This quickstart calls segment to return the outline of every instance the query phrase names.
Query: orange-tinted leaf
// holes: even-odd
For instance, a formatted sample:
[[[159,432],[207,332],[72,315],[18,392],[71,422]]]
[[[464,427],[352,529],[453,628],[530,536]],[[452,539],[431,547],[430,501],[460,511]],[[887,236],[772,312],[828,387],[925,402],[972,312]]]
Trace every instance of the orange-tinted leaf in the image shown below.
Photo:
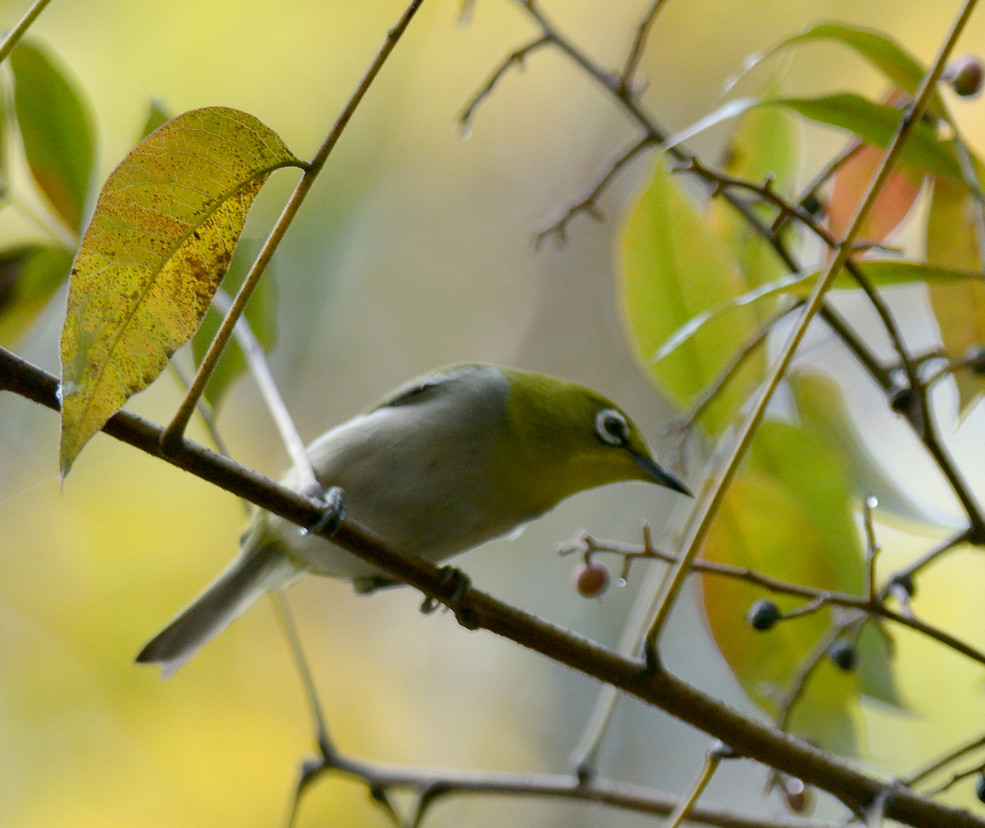
[[[836,239],[842,239],[850,226],[884,156],[884,152],[871,145],[866,144],[860,146],[838,169],[833,178],[832,190],[828,210],[828,228]],[[892,172],[879,194],[858,236],[857,245],[881,245],[887,238],[903,221],[910,212],[921,190],[922,179],[914,173],[897,169]]]
[[[135,393],[146,387],[161,372],[173,352],[190,338],[199,325],[228,266],[251,203],[270,172],[280,167],[301,164],[276,135],[250,114],[216,106],[187,113],[164,125],[139,144],[110,176],[103,189],[72,269],[67,316],[61,339],[62,379],[62,426],[61,469],[64,477],[84,443]]]
[[[746,469],[731,486],[701,555],[710,560],[753,569],[769,576],[819,589],[859,594],[864,582],[863,558],[852,511],[852,495],[846,463],[811,426],[766,421],[757,434]],[[729,578],[704,574],[701,579],[705,614],[715,640],[744,689],[754,701],[774,716],[797,671],[832,623],[828,609],[794,620],[781,622],[767,632],[756,631],[742,619],[755,599],[764,597],[763,589]],[[791,729],[830,749],[845,752],[853,750],[855,705],[863,689],[858,673],[846,674],[826,664],[813,676],[791,719]],[[806,599],[772,596],[784,611],[804,604]],[[870,647],[864,656],[878,660],[875,670],[889,671],[885,655]]]

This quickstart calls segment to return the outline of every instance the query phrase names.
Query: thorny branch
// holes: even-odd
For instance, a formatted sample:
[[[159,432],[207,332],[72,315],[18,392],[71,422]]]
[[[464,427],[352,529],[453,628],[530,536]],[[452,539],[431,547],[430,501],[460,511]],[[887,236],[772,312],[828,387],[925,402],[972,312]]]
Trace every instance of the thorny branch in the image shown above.
[[[454,797],[469,794],[501,795],[517,797],[561,799],[601,804],[627,811],[666,817],[679,805],[679,797],[656,792],[646,787],[598,777],[584,780],[572,775],[525,773],[462,771],[457,770],[396,767],[332,754],[315,759],[303,769],[298,785],[298,794],[324,775],[331,773],[354,776],[365,781],[383,807],[399,822],[394,804],[389,800],[389,794],[398,790],[408,791],[415,795],[410,818],[401,823],[416,828],[434,807]],[[776,816],[766,819],[761,815],[705,805],[696,805],[688,812],[690,822],[723,828],[836,828],[844,824],[789,816]]]

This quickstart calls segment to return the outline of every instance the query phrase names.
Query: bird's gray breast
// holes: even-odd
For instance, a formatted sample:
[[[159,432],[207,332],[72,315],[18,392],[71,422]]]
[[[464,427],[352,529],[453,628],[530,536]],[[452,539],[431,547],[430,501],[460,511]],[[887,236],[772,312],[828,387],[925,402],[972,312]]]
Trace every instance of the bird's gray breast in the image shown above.
[[[412,397],[403,396],[396,405],[385,405],[328,431],[309,446],[309,454],[321,485],[342,487],[348,515],[388,540],[395,548],[433,560],[440,560],[510,530],[529,516],[514,513],[508,493],[499,492],[488,474],[503,446],[508,388],[506,378],[497,369],[483,366],[441,380]],[[301,549],[296,551],[316,569],[322,568]]]

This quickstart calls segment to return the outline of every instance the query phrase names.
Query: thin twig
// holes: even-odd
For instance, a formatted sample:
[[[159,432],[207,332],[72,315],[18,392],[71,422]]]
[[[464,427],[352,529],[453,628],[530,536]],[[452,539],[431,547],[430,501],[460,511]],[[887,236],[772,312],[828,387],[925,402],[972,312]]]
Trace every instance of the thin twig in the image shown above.
[[[466,105],[458,117],[459,124],[464,129],[470,129],[474,115],[478,107],[485,99],[491,95],[504,76],[514,67],[522,67],[527,57],[538,49],[554,42],[551,36],[545,34],[511,53],[496,67],[483,84]]]
[[[652,4],[643,17],[637,29],[636,35],[620,77],[620,84],[624,92],[628,92],[633,82],[633,77],[645,50],[645,44],[657,16],[666,0],[653,0]]]
[[[823,320],[867,372],[872,380],[886,393],[895,387],[891,373],[875,355],[865,342],[845,319],[828,302],[819,313],[819,318]]]
[[[975,751],[985,749],[985,733],[949,751],[945,754],[935,759],[914,773],[905,780],[905,784],[909,787],[914,788],[921,782],[933,775],[939,773],[950,764]]]
[[[613,96],[622,109],[641,130],[648,143],[655,145],[664,144],[668,133],[641,107],[631,86],[625,83],[623,78],[605,70],[563,36],[547,18],[533,0],[516,0],[517,4],[531,16],[541,29],[544,38],[553,44],[575,64]],[[723,196],[763,238],[767,239],[787,266],[796,271],[796,265],[778,237],[772,234],[750,207],[731,193],[725,192]],[[674,145],[666,151],[681,164],[686,164],[694,157],[683,146]],[[592,200],[585,196],[580,200],[587,208],[593,206],[601,191]],[[549,235],[551,228],[540,232],[540,236]]]
[[[887,581],[887,590],[894,582],[911,582],[916,574],[935,560],[959,546],[973,542],[973,536],[970,529],[966,529],[955,534],[941,542],[906,567],[895,572]]]
[[[607,166],[606,171],[584,196],[576,203],[569,205],[562,216],[535,234],[535,249],[539,249],[546,238],[552,235],[557,237],[559,244],[565,243],[567,239],[567,226],[573,218],[582,213],[586,213],[597,220],[603,217],[596,204],[603,192],[607,189],[614,178],[639,154],[653,144],[653,139],[649,136],[645,136],[619,154],[615,160]]]
[[[277,386],[263,348],[244,315],[237,319],[233,332],[253,379],[276,426],[291,462],[300,490],[310,494],[321,493],[323,489],[318,482],[303,440],[300,435],[288,408]],[[232,301],[224,291],[218,290],[212,300],[219,311],[228,315],[231,310]]]
[[[803,301],[798,301],[793,304],[778,311],[761,325],[759,329],[735,354],[719,375],[703,388],[699,397],[693,402],[690,410],[678,422],[680,428],[688,428],[692,425],[732,378],[736,376],[741,367],[763,344],[775,325],[802,305]]]
[[[863,524],[866,540],[865,558],[866,562],[865,575],[865,593],[869,602],[874,603],[878,601],[878,597],[876,589],[876,574],[875,570],[876,562],[880,549],[876,536],[872,516],[873,510],[877,505],[876,498],[866,497],[863,501]]]
[[[938,796],[951,788],[955,785],[971,777],[981,777],[985,768],[985,764],[979,762],[967,769],[953,772],[949,778],[928,791],[928,794],[932,796]]]
[[[311,668],[301,643],[290,604],[283,589],[276,589],[272,593],[278,613],[292,652],[300,676],[314,724],[317,743],[323,756],[334,752],[334,744],[331,738]]]
[[[33,22],[48,4],[49,0],[35,0],[16,24],[7,34],[0,45],[0,62],[6,59],[9,54],[21,39]]]
[[[165,453],[175,450],[180,443],[197,401],[202,394],[221,353],[229,339],[236,321],[242,314],[251,294],[324,165],[360,103],[424,0],[411,0],[397,24],[388,31],[385,41],[319,149],[307,166],[238,292],[229,313],[223,321],[199,367],[198,372],[186,396],[165,432],[163,446]]]
[[[858,153],[864,145],[860,143],[850,145],[823,166],[821,168],[803,190],[801,195],[796,200],[796,204],[808,214],[814,212],[807,207],[810,202],[817,199],[818,190],[824,185],[837,170]],[[772,227],[774,232],[780,232],[785,221],[792,214],[782,209]]]
[[[413,825],[418,825],[423,817],[434,805],[451,797],[467,794],[503,795],[539,798],[553,798],[602,804],[633,812],[663,816],[669,815],[679,804],[679,798],[641,786],[597,777],[586,783],[571,775],[454,770],[396,767],[362,760],[341,758],[336,762],[330,763],[319,769],[318,773],[335,772],[355,776],[377,790],[404,790],[419,794]],[[790,816],[766,816],[707,805],[694,805],[688,818],[693,822],[724,828],[838,828],[841,823],[819,821]]]
[[[611,685],[603,685],[577,744],[572,753],[571,762],[579,779],[585,781],[596,776],[598,755],[606,733],[613,719],[620,692]],[[619,644],[619,651],[635,658],[640,656],[645,633],[668,572],[666,568],[650,567],[636,597],[629,617],[626,622]],[[643,524],[644,550],[653,549],[648,526]]]
[[[777,726],[784,731],[789,731],[794,710],[801,699],[807,687],[809,679],[813,675],[825,658],[832,645],[843,635],[846,628],[859,623],[859,619],[855,619],[842,625],[833,625],[822,635],[804,658],[790,680],[787,689],[778,705]]]
[[[300,641],[289,600],[283,589],[276,589],[270,592],[275,611],[283,626],[294,661],[299,673],[315,726],[316,740],[323,754],[333,750],[326,719],[321,705],[310,666]],[[281,431],[282,438],[287,442],[292,439],[300,440],[286,407],[274,383],[261,347],[245,315],[237,321],[234,331],[239,346],[270,410]],[[197,410],[216,448],[225,455],[229,455],[211,408],[200,398]],[[220,311],[227,312],[231,300],[221,288],[212,299]],[[168,364],[187,388],[188,382],[174,360]],[[303,462],[314,480],[309,460],[302,447]],[[246,500],[240,499],[244,512],[249,516],[249,505]]]
[[[723,760],[732,756],[731,751],[720,742],[706,752],[705,759],[701,770],[690,791],[680,802],[667,820],[667,828],[679,828],[686,820],[690,820],[697,806],[698,800],[710,782],[719,766]]]
[[[781,214],[793,218],[824,242],[831,249],[837,251],[845,242],[834,237],[816,218],[813,214],[801,205],[794,205],[775,192],[769,183],[762,184],[735,177],[707,167],[696,159],[692,159],[686,169],[695,173],[723,190],[739,188],[751,191],[763,200],[774,205]],[[872,286],[856,262],[848,257],[843,265],[867,296],[877,313],[898,355],[909,380],[914,385],[920,384],[915,362],[908,352],[900,329],[884,300]]]

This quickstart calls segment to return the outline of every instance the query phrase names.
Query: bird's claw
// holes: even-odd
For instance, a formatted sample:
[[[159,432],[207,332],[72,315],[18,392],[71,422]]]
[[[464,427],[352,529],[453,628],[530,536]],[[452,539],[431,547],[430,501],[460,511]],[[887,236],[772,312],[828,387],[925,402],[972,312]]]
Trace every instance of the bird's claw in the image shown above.
[[[453,567],[442,567],[439,591],[436,596],[427,596],[422,603],[421,612],[428,614],[433,612],[440,606],[445,606],[454,613],[459,623],[468,629],[476,629],[479,624],[474,610],[466,605],[466,599],[471,589],[471,579],[462,571]]]
[[[322,496],[322,511],[318,519],[310,526],[305,529],[306,533],[330,537],[336,533],[346,518],[346,510],[343,490],[339,487],[329,487]]]

